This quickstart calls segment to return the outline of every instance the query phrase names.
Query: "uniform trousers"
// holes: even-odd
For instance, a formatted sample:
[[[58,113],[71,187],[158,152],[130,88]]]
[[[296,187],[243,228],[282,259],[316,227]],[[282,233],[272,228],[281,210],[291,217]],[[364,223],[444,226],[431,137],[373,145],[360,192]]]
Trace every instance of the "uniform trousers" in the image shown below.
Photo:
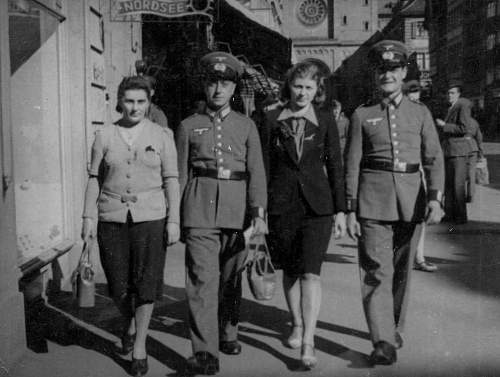
[[[445,160],[445,218],[452,221],[461,222],[467,221],[466,194],[466,186],[468,178],[468,156],[457,156],[455,157],[447,157]]]
[[[189,322],[193,353],[203,351],[208,352],[214,356],[218,357],[219,341],[233,341],[237,340],[238,325],[242,291],[242,272],[247,253],[245,249],[244,239],[241,230],[214,228],[187,228],[186,233],[186,290],[189,308]]]
[[[478,157],[478,153],[474,152],[468,156],[467,163],[468,172],[467,183],[467,190],[466,201],[469,203],[473,201],[475,195],[476,187],[476,168]]]
[[[365,219],[360,219],[361,235],[359,242],[359,258],[363,305],[373,345],[380,341],[385,341],[393,345],[396,345],[395,332],[403,332],[406,312],[408,303],[410,276],[417,247],[421,224],[399,221],[388,222]]]

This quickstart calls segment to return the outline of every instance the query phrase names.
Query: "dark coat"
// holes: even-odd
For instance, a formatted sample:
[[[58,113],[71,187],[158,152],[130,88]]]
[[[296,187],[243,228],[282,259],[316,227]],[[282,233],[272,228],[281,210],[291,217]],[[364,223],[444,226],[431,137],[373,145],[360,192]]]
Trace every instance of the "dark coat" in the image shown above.
[[[285,212],[293,202],[298,200],[301,193],[314,213],[318,215],[330,215],[340,212],[345,212],[345,199],[343,170],[338,131],[334,120],[329,112],[314,109],[319,125],[315,125],[307,119],[305,125],[303,151],[299,161],[294,140],[290,132],[291,128],[291,119],[279,121],[277,120],[283,108],[281,106],[266,113],[264,123],[261,127],[261,135],[265,165],[268,178],[268,211],[270,215],[278,215]]]
[[[477,123],[472,120],[471,113],[471,105],[470,101],[464,98],[459,98],[456,103],[451,106],[444,121],[446,123],[442,128],[442,136],[441,134],[443,152],[445,157],[451,157],[466,156],[472,153],[477,147],[474,138],[478,128]]]

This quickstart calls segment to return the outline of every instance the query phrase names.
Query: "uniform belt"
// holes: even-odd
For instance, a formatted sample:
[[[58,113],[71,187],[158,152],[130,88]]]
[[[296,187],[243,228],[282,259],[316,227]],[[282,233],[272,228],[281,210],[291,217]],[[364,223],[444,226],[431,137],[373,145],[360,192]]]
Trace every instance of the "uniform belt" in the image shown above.
[[[373,160],[364,160],[361,165],[361,168],[387,171],[405,173],[414,173],[418,172],[420,168],[420,164],[401,162],[396,162]]]
[[[215,179],[228,180],[247,180],[247,173],[242,171],[232,171],[229,169],[212,169],[194,167],[193,170],[193,177],[206,177]]]
[[[118,199],[119,200],[124,203],[129,202],[137,202],[139,198],[156,192],[160,192],[163,190],[160,188],[157,188],[149,190],[138,193],[130,193],[120,194],[104,190],[103,189],[102,193],[112,198]]]

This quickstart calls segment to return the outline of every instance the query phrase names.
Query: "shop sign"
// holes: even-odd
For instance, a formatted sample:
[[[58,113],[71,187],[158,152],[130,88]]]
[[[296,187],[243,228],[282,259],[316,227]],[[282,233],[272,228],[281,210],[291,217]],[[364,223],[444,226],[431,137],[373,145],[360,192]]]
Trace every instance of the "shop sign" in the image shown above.
[[[215,10],[214,0],[111,0],[111,21],[141,21],[139,15],[146,14],[154,15],[170,19],[188,16],[206,16],[209,21],[213,21]]]

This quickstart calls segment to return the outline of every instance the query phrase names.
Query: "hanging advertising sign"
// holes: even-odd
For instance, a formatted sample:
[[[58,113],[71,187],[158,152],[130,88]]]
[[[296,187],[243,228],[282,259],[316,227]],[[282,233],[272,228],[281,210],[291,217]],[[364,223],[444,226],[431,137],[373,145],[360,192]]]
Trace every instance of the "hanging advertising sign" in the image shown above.
[[[170,20],[183,20],[182,17],[191,16],[203,16],[197,17],[196,21],[200,21],[213,22],[214,18],[216,14],[214,0],[111,0],[111,21],[119,22],[142,21],[140,16],[145,14],[158,16]]]

